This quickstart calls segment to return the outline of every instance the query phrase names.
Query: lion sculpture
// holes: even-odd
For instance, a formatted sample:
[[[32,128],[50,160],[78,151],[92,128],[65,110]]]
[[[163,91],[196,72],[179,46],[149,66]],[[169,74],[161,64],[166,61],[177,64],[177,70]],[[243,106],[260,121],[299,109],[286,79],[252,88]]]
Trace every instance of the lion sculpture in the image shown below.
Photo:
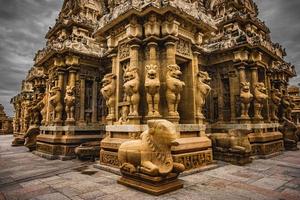
[[[211,135],[211,139],[213,144],[214,150],[221,152],[229,152],[233,153],[246,154],[251,152],[251,145],[248,137],[249,131],[233,130],[228,133],[219,133],[213,134]]]
[[[246,119],[250,118],[249,117],[249,114],[248,114],[250,106],[250,104],[253,98],[253,96],[250,91],[250,83],[248,82],[241,82],[240,98],[241,100],[241,118]]]
[[[111,73],[106,75],[105,75],[102,81],[102,86],[101,91],[100,91],[104,98],[106,102],[106,105],[108,109],[108,118],[114,118],[115,116],[115,107],[116,99],[115,95],[116,91],[116,75]]]
[[[74,115],[75,107],[75,87],[73,86],[67,86],[66,89],[66,94],[64,99],[65,105],[66,105],[65,110],[67,114],[67,121],[75,121]]]
[[[146,74],[145,86],[147,94],[148,112],[148,116],[160,116],[159,110],[160,94],[159,95],[160,87],[160,83],[158,71],[158,67],[159,66],[150,64],[146,66],[147,73]]]
[[[255,98],[254,105],[254,118],[257,119],[263,119],[262,115],[261,114],[263,107],[263,105],[268,98],[267,91],[264,83],[260,82],[259,82],[255,84],[254,95],[254,100]]]
[[[62,118],[63,106],[61,102],[62,99],[61,90],[59,87],[53,87],[50,92],[50,96],[49,101],[50,105],[50,109],[53,113],[53,117],[55,122],[61,122]]]
[[[124,70],[124,87],[125,97],[125,101],[130,104],[129,115],[130,116],[137,116],[139,115],[138,111],[140,99],[139,89],[140,83],[140,81],[138,73],[138,69],[135,67],[130,67],[130,66],[125,69]]]
[[[175,125],[166,120],[149,120],[148,125],[149,129],[142,133],[139,140],[129,141],[122,144],[119,149],[118,154],[118,158],[121,164],[121,171],[125,171],[131,173],[131,174],[140,173],[155,177],[160,176],[167,176],[170,172],[179,173],[185,170],[185,168],[183,164],[173,162],[171,151],[171,146],[175,146],[179,145],[176,139],[178,139],[179,135],[176,131]]]
[[[182,73],[179,66],[175,64],[176,65],[170,65],[166,68],[168,69],[166,76],[166,86],[167,84],[166,96],[168,108],[169,116],[179,116],[178,109],[178,105],[180,101],[181,97],[181,93],[185,84],[184,82],[180,80],[180,75],[181,77]]]
[[[202,111],[203,106],[205,105],[206,99],[209,94],[211,90],[211,87],[209,86],[211,79],[209,76],[207,72],[200,71],[197,75],[196,98],[196,102],[197,116],[204,117]]]
[[[274,89],[273,91],[272,89],[271,98],[272,102],[271,109],[271,119],[273,120],[277,120],[275,121],[279,120],[278,115],[278,109],[281,103],[282,94],[281,93],[278,89]]]

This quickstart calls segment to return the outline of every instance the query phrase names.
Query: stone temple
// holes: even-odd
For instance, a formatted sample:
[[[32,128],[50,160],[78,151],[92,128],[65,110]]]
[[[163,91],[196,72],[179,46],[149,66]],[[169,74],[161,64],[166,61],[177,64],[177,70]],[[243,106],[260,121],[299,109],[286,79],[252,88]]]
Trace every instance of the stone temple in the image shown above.
[[[252,158],[266,158],[277,155],[286,149],[296,150],[298,139],[297,123],[299,123],[295,102],[300,93],[291,95],[289,88],[289,79],[296,76],[295,66],[285,61],[286,52],[281,45],[272,41],[268,27],[258,17],[258,6],[251,0],[65,0],[63,6],[54,26],[50,28],[46,35],[46,46],[35,54],[34,63],[22,85],[22,91],[11,100],[15,108],[14,129],[15,139],[14,144],[24,144],[36,154],[49,159],[71,159],[76,157],[76,150],[80,145],[84,150],[84,144],[93,143],[100,149],[100,166],[111,168],[118,168],[120,164],[118,158],[118,148],[125,142],[137,140],[147,128],[147,121],[165,119],[175,124],[179,136],[178,145],[171,148],[172,157],[175,162],[183,164],[186,170],[196,170],[214,163],[214,160],[221,160],[241,165],[251,162]]]

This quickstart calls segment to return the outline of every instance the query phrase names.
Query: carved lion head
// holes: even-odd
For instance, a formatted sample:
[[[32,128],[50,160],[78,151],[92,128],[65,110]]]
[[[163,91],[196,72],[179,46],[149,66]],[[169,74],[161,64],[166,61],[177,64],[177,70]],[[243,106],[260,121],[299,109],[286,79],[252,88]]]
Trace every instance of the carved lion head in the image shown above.
[[[73,86],[67,86],[66,88],[66,92],[68,96],[73,96],[73,95],[75,91],[75,87]]]
[[[199,79],[199,81],[200,81],[206,84],[210,84],[211,78],[210,78],[208,73],[203,71],[199,71],[197,75]]]
[[[138,71],[137,67],[132,67],[130,66],[125,69],[124,70],[124,82],[126,82],[134,79],[138,77]]]
[[[110,74],[106,74],[102,80],[102,83],[103,87],[104,87],[111,84],[112,83],[115,78],[116,80],[116,75],[112,73],[108,73]]]
[[[250,91],[250,83],[248,82],[241,82],[240,87],[241,85],[241,91],[247,93]]]
[[[267,90],[264,83],[260,82],[259,82],[255,84],[255,90],[256,90],[260,92],[265,94]]]
[[[181,79],[180,78],[182,74],[181,70],[180,72],[180,68],[179,66],[175,64],[176,65],[170,65],[166,68],[168,68],[168,74],[172,77],[177,79]]]
[[[156,65],[151,64],[146,66],[147,74],[147,78],[152,79],[156,79],[158,75],[158,66]]]

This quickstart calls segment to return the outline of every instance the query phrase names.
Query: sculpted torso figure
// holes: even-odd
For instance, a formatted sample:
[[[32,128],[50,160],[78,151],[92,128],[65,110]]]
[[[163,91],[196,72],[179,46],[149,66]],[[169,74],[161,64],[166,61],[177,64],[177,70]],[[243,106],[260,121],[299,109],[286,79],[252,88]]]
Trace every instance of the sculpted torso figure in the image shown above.
[[[149,120],[148,123],[149,129],[144,132],[139,140],[130,141],[124,143],[120,146],[118,154],[118,158],[121,164],[121,170],[127,171],[131,173],[143,173],[152,176],[165,176],[172,172],[178,173],[183,172],[185,168],[183,164],[173,162],[171,151],[171,145],[179,145],[175,140],[179,138],[179,134],[177,134],[175,126],[170,122],[166,120]]]
[[[250,83],[248,82],[242,82],[241,85],[240,97],[241,99],[241,118],[243,118],[248,119],[249,117],[248,113],[251,101],[252,101],[253,97],[253,96],[250,91]]]
[[[178,65],[169,65],[166,77],[166,81],[167,87],[166,95],[168,107],[169,116],[179,116],[178,109],[178,105],[180,101],[181,97],[180,93],[183,91],[183,87],[185,86],[185,83],[179,79],[182,74]]]
[[[146,75],[145,86],[147,94],[148,110],[148,116],[160,116],[159,109],[160,96],[159,92],[160,88],[160,83],[158,71],[158,66],[156,65],[147,65],[146,68],[147,72]]]
[[[130,66],[125,69],[124,70],[124,85],[125,99],[130,105],[129,117],[130,116],[137,116],[139,115],[138,110],[140,99],[139,89],[140,83],[138,72],[138,69],[135,67],[130,67]]]
[[[115,96],[116,88],[116,75],[114,74],[109,74],[105,75],[102,81],[102,84],[101,93],[103,96],[106,102],[106,105],[108,109],[108,117],[114,118],[115,116],[115,104],[116,100]]]
[[[208,74],[209,73],[200,71],[197,75],[197,85],[196,90],[197,88],[196,95],[196,102],[197,116],[203,117],[202,109],[205,104],[207,96],[208,96],[211,90],[211,88],[209,85],[211,79]]]

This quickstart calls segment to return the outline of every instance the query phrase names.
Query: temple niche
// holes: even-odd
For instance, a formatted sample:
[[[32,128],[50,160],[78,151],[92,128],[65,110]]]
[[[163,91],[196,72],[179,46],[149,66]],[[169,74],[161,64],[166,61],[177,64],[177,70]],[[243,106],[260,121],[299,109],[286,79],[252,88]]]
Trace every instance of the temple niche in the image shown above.
[[[0,135],[9,134],[13,134],[13,119],[12,119],[6,115],[5,110],[4,112],[4,108],[2,104],[0,104]]]
[[[51,159],[70,159],[75,157],[75,148],[85,143],[101,141],[100,162],[102,167],[119,167],[118,150],[123,143],[139,139],[141,134],[146,131],[148,122],[152,120],[167,120],[175,124],[178,135],[178,145],[171,148],[172,160],[183,165],[186,171],[213,165],[213,158],[241,165],[251,162],[253,157],[264,158],[279,154],[291,144],[292,150],[296,141],[288,143],[295,132],[294,122],[299,123],[297,112],[297,95],[288,88],[290,78],[296,76],[295,67],[285,61],[286,52],[280,44],[272,42],[269,28],[258,18],[258,8],[252,0],[196,0],[192,1],[172,0],[131,0],[127,1],[121,0],[110,1],[104,0],[65,0],[55,25],[48,30],[45,48],[38,51],[34,59],[34,64],[23,84],[21,93],[12,100],[15,110],[14,131],[16,139],[25,141],[28,148],[41,156]]]

